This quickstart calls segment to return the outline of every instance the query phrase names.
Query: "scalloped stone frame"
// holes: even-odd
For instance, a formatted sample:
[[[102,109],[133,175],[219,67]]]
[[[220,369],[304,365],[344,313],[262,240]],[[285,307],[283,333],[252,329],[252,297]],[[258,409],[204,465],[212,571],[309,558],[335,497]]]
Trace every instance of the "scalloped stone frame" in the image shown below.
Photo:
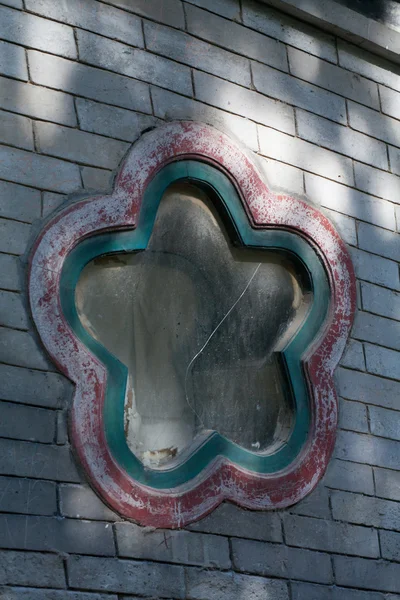
[[[43,343],[56,365],[76,386],[71,413],[71,432],[74,449],[95,490],[112,509],[124,517],[148,526],[178,528],[204,516],[226,499],[249,509],[278,509],[294,504],[312,491],[324,473],[334,446],[337,423],[337,399],[333,378],[334,370],[343,352],[352,324],[356,302],[356,289],[353,268],[346,246],[327,218],[318,210],[301,200],[271,191],[248,153],[225,134],[209,126],[193,122],[172,122],[143,135],[133,146],[121,168],[111,195],[89,197],[66,207],[49,221],[37,239],[31,254],[29,274],[29,292],[32,315]],[[184,160],[197,160],[212,166],[225,174],[233,184],[246,212],[251,228],[255,230],[279,230],[298,235],[312,247],[324,267],[330,290],[329,309],[322,327],[301,358],[301,363],[308,388],[311,414],[308,436],[299,453],[286,467],[271,473],[258,473],[242,467],[223,456],[218,456],[190,481],[169,489],[157,489],[139,482],[123,468],[110,449],[105,431],[103,407],[107,382],[107,368],[79,339],[66,318],[62,306],[60,286],[62,271],[68,257],[80,242],[96,234],[136,228],[145,190],[157,173],[168,164]]]

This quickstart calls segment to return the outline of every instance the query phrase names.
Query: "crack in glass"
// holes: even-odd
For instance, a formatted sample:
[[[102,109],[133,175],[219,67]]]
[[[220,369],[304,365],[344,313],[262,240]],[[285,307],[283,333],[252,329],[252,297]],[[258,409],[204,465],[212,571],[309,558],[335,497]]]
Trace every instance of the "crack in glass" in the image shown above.
[[[269,453],[287,441],[294,419],[294,404],[279,352],[297,330],[311,302],[311,294],[303,288],[295,265],[279,252],[235,247],[229,238],[222,221],[211,200],[198,188],[188,183],[171,185],[162,198],[147,248],[141,252],[103,256],[92,261],[83,271],[76,290],[76,304],[80,320],[86,330],[125,365],[129,372],[125,403],[125,433],[130,450],[150,469],[165,468],[183,460],[215,430],[238,445],[257,453]]]

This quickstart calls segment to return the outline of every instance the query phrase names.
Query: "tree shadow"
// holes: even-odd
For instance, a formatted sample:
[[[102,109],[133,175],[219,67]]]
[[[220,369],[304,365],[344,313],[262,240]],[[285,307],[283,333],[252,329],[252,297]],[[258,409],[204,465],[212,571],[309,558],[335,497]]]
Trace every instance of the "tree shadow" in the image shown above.
[[[392,117],[383,116],[381,110],[344,97],[341,89],[331,91],[335,98],[342,98],[352,116],[338,122],[320,113],[318,119],[322,132],[319,140],[312,138],[307,145],[292,146],[292,139],[299,138],[299,128],[283,133],[274,128],[274,124],[263,119],[263,112],[268,110],[263,98],[277,100],[277,104],[268,104],[272,121],[281,108],[296,111],[297,120],[315,117],[299,90],[307,90],[309,97],[327,89],[330,69],[337,59],[337,39],[262,4],[243,0],[240,15],[247,7],[253,11],[252,19],[246,22],[246,31],[257,32],[251,54],[244,56],[235,50],[235,39],[215,37],[215,27],[198,35],[185,33],[181,54],[173,62],[215,77],[216,97],[199,101],[200,90],[197,85],[191,94],[181,95],[151,81],[151,73],[137,73],[136,78],[152,89],[148,112],[134,110],[134,99],[130,107],[118,100],[108,102],[80,89],[82,78],[79,61],[71,61],[63,86],[69,98],[74,96],[75,132],[86,118],[85,131],[103,137],[106,144],[112,139],[131,144],[147,129],[161,122],[176,119],[189,119],[208,123],[238,139],[258,155],[261,166],[272,186],[296,195],[308,194],[315,187],[316,192],[309,195],[308,201],[318,204],[352,245],[357,246],[356,225],[350,224],[348,215],[382,227],[382,240],[385,230],[395,231],[394,200],[387,197],[385,177],[377,185],[375,195],[368,194],[368,184],[362,185],[362,178],[346,186],[331,178],[325,188],[320,167],[325,159],[330,169],[342,169],[343,164],[359,162],[348,133],[357,131],[392,147],[400,146],[400,123]],[[275,542],[281,542],[279,517],[274,513],[268,516],[232,508],[234,527],[224,530],[228,520],[225,504],[216,513],[190,529],[226,535],[235,535],[235,527],[239,518],[244,531],[252,529],[252,539],[271,539]],[[110,190],[112,175],[121,159],[117,152],[115,162],[106,168],[79,160],[81,183],[74,194],[66,198],[59,189],[42,188],[42,217],[59,208],[63,202],[76,201],[89,191],[102,192]],[[312,82],[299,78],[294,81],[283,70],[275,69],[277,76],[269,77],[271,67],[261,36],[270,43],[273,23],[280,42],[315,58]],[[354,82],[367,73],[359,61],[365,61],[378,68],[371,84],[391,87],[391,76],[399,73],[398,67],[346,43],[346,50],[354,59],[353,67],[347,66],[346,73],[355,73]],[[397,15],[392,9],[393,3],[380,1],[336,0],[342,5],[390,25],[398,26]],[[233,80],[233,64],[248,68],[250,61],[266,75],[260,77],[259,93],[255,90],[254,79],[246,87]],[[225,74],[212,65],[210,44],[213,39],[220,50],[231,50],[239,60],[224,64]],[[132,4],[111,2],[93,4],[95,16],[92,27],[104,33],[105,12],[110,5],[123,5],[130,11]],[[277,137],[280,148],[260,153],[259,142],[261,130]],[[260,108],[255,119],[250,102],[247,106],[242,92],[247,87],[254,95],[259,94]],[[67,126],[59,124],[52,128],[48,145],[55,149],[63,143],[61,128]],[[327,153],[315,154],[314,166],[304,161],[305,148],[325,148]],[[305,509],[308,517],[319,517],[318,509],[311,501],[311,508]],[[24,112],[27,117],[41,121],[33,106]],[[233,0],[224,4],[225,15],[240,4]],[[205,2],[208,16],[218,12],[218,6]],[[107,69],[103,66],[97,70],[104,77],[100,84],[110,81]],[[382,219],[383,210],[393,211],[392,224]],[[37,220],[32,227],[35,233],[41,228],[43,221]],[[147,21],[156,27],[163,15]],[[377,451],[372,451],[370,459],[372,466],[377,460]],[[13,70],[9,61],[8,73],[18,73],[18,63]],[[22,278],[26,278],[26,261],[23,259]],[[62,89],[50,80],[49,89]],[[306,40],[308,35],[310,42],[302,47],[299,39]],[[363,277],[373,283],[374,273]],[[387,169],[378,169],[379,175],[391,172]],[[365,163],[367,170],[372,166],[367,156]],[[351,234],[345,234],[345,223],[351,230]],[[260,537],[253,529],[257,521]],[[147,51],[153,56],[158,56],[155,49]],[[367,203],[370,208],[368,216],[364,209]],[[249,598],[248,592],[243,591],[242,598]],[[222,19],[219,26],[223,26],[223,14],[215,17]],[[65,161],[76,162],[72,156]],[[335,205],[335,194],[340,200]],[[312,133],[317,128],[311,125]],[[24,283],[19,289],[25,290]]]

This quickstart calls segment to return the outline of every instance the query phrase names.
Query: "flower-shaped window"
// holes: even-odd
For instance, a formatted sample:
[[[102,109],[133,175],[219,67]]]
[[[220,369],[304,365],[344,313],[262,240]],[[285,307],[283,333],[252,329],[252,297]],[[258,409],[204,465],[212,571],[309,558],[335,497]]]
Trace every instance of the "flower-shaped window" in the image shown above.
[[[239,246],[229,239],[217,207],[222,211],[216,196],[212,202],[200,188],[183,183],[172,185],[162,197],[149,241],[144,251],[128,254],[117,254],[95,259],[84,270],[77,286],[76,299],[80,319],[86,330],[126,366],[128,373],[125,401],[125,430],[128,446],[144,465],[150,468],[170,467],[180,462],[215,433],[247,450],[264,455],[286,442],[292,429],[294,405],[280,352],[293,337],[308,313],[311,302],[311,283],[302,265],[282,253]]]
[[[89,198],[66,207],[47,224],[32,252],[29,286],[32,313],[45,346],[58,366],[76,385],[71,422],[73,444],[94,488],[116,512],[148,525],[178,527],[204,515],[226,498],[249,508],[275,508],[293,504],[313,489],[323,473],[333,449],[338,411],[332,374],[343,350],[351,326],[355,303],[354,274],[346,247],[326,217],[303,201],[271,192],[248,155],[232,140],[208,126],[192,123],[172,123],[146,134],[133,148],[119,172],[112,195]]]

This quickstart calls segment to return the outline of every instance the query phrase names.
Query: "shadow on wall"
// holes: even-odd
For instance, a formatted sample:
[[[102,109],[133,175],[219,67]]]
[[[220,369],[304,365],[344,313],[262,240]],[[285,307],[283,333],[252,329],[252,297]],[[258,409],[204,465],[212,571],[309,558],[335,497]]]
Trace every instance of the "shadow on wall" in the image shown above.
[[[337,3],[347,7],[365,16],[382,22],[390,26],[395,26],[400,24],[400,9],[397,1],[390,0],[335,0]]]
[[[66,166],[62,173],[52,164],[45,174],[47,183],[42,192],[42,216],[46,216],[67,198],[65,194],[85,190],[108,191],[113,173],[132,143],[143,131],[165,120],[190,119],[206,122],[235,136],[252,150],[260,153],[260,163],[272,185],[297,195],[306,193],[311,202],[321,203],[348,243],[357,247],[356,227],[349,216],[380,227],[375,234],[385,243],[387,231],[395,230],[394,203],[398,202],[400,186],[394,175],[400,174],[400,110],[394,90],[400,91],[399,70],[386,62],[252,0],[243,0],[241,12],[237,0],[223,3],[225,15],[239,22],[233,22],[196,7],[197,1],[186,1],[186,18],[190,34],[157,23],[168,20],[160,2],[160,14],[144,22],[147,52],[143,50],[142,30],[136,17],[127,11],[123,23],[111,19],[110,5],[132,6],[122,1],[86,4],[87,19],[96,35],[77,28],[80,61],[72,54],[65,58],[28,49],[30,74],[37,94],[43,85],[44,95],[26,106],[26,115],[38,120],[34,123],[37,152],[64,160]],[[398,279],[392,283],[378,280],[377,268],[361,275],[368,281],[399,290]],[[63,3],[63,22],[79,26],[78,16]],[[47,101],[52,123],[43,121],[37,105]],[[371,2],[379,19],[385,18],[386,2]],[[57,3],[48,0],[48,16],[58,18],[50,11],[59,9]],[[249,598],[243,586],[237,597]],[[33,160],[26,168],[27,173],[36,168]],[[372,464],[383,457],[370,456]],[[336,65],[338,53],[343,70]],[[376,81],[382,85],[380,97]],[[351,0],[338,0],[348,6]],[[239,24],[242,17],[248,29]],[[288,74],[287,55],[292,75]],[[19,104],[26,102],[22,94]],[[163,55],[174,59],[167,62]]]
[[[335,71],[336,43],[333,38],[261,4],[248,0],[243,4],[243,19],[252,30],[245,42],[235,40],[235,23],[220,20],[217,24],[203,17],[211,15],[188,3],[186,9],[189,28],[197,38],[146,20],[144,30],[148,52],[142,51],[143,41],[135,19],[120,38],[125,42],[118,42],[77,29],[80,62],[39,53],[34,50],[28,50],[30,73],[35,83],[76,95],[73,107],[70,95],[53,91],[54,114],[65,113],[55,124],[35,122],[36,144],[40,152],[80,163],[79,173],[73,172],[73,183],[63,182],[55,189],[44,194],[44,211],[49,212],[64,198],[56,193],[75,190],[78,176],[82,187],[93,190],[108,189],[111,175],[134,140],[145,130],[164,119],[185,118],[207,122],[237,136],[252,150],[258,150],[260,143],[262,155],[278,161],[279,165],[263,162],[272,185],[297,193],[304,192],[302,184],[289,185],[284,179],[298,179],[295,170],[281,166],[288,164],[348,186],[354,187],[352,159],[383,170],[388,169],[387,153],[383,139],[396,143],[400,137],[399,130],[389,133],[392,124],[386,119],[371,131],[379,101],[376,85],[347,70],[346,86]],[[90,11],[92,29],[105,35],[110,5],[97,2]],[[277,48],[287,42],[290,69],[295,78],[288,75],[286,58],[271,60],[270,39],[255,31],[276,36],[279,42],[274,42]],[[348,114],[352,128],[376,138],[371,153],[371,142],[367,145],[362,133],[348,130]],[[347,103],[337,92],[352,88],[353,82],[355,90]],[[368,173],[361,168],[356,175],[362,189]],[[101,139],[82,134],[67,125],[107,137]],[[66,9],[62,17],[74,26],[78,21]],[[385,196],[383,179],[377,186],[377,195]],[[259,91],[259,97],[246,95],[245,88]],[[309,141],[312,145],[298,144],[294,135]],[[341,195],[348,195],[351,204],[352,190],[341,188]],[[337,154],[317,151],[317,145],[332,150]],[[189,67],[195,68],[193,93]],[[238,54],[227,54],[225,49],[244,53],[250,60]],[[283,171],[279,182],[273,169]],[[348,46],[340,44],[344,55],[348,55]],[[174,58],[173,62],[161,58],[162,54]],[[315,176],[305,175],[311,185]],[[314,203],[318,198],[310,193],[310,198]],[[211,46],[212,41],[224,47]],[[373,205],[373,211],[378,210],[379,204]],[[229,32],[224,36],[222,26]],[[200,27],[195,22],[201,18]]]

